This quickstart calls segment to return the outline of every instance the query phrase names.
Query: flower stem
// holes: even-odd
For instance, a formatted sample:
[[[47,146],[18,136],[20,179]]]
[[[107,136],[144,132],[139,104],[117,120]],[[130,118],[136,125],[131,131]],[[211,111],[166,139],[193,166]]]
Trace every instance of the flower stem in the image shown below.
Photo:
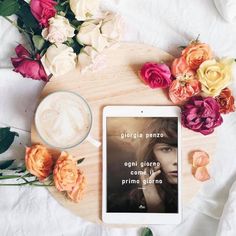
[[[5,176],[0,176],[0,180],[10,179],[21,178],[21,176],[19,175],[7,175]]]
[[[32,184],[39,181],[37,180],[32,180],[34,181],[23,182],[25,183],[11,184],[0,184],[0,186],[21,186],[29,184],[30,185],[34,185]]]
[[[55,185],[53,184],[36,184],[38,183],[34,184],[35,183],[31,184],[32,186],[41,187],[50,187]]]

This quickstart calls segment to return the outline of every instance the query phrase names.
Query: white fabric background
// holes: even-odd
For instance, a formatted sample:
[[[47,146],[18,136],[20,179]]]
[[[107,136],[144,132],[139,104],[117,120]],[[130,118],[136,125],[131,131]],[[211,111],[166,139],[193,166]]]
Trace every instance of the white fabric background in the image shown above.
[[[189,1],[181,0],[147,0],[102,0],[103,9],[108,9],[119,13],[123,16],[126,27],[125,34],[125,41],[143,42],[159,47],[176,56],[178,55],[177,46],[187,44],[189,40],[196,38],[201,33],[200,40],[210,44],[218,56],[230,56],[236,58],[236,25],[225,21],[223,17],[229,21],[234,18],[226,15],[231,12],[233,1],[229,0],[223,2],[231,2],[230,8],[223,9],[229,5],[222,4],[223,0],[216,0],[221,14],[228,13],[222,17],[217,10],[212,0],[193,0]],[[188,207],[184,209],[184,218],[182,224],[175,226],[150,226],[156,235],[191,236],[212,236],[216,235],[227,236],[236,236],[236,183],[232,186],[236,178],[236,160],[235,156],[236,150],[235,144],[236,134],[236,114],[232,114],[225,117],[225,122],[218,130],[218,141],[211,171],[212,179],[203,185],[203,189]],[[0,229],[1,235],[13,236],[30,235],[56,235],[103,236],[123,235],[131,236],[140,235],[140,228],[126,229],[110,229],[84,221],[73,215],[57,203],[45,189],[25,187],[0,187]],[[14,48],[21,39],[19,33],[3,19],[0,19],[0,126],[9,125],[15,127],[20,134],[20,139],[16,140],[12,149],[2,156],[6,158],[16,157],[22,158],[24,150],[22,144],[29,144],[29,134],[30,126],[38,96],[44,84],[40,82],[22,78],[19,74],[12,72],[9,57],[14,54]],[[236,96],[236,87],[233,88]]]

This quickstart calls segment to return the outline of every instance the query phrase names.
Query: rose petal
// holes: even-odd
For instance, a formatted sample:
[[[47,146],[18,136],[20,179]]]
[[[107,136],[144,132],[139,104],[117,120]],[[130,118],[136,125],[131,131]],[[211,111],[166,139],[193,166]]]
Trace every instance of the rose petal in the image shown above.
[[[210,179],[210,176],[206,167],[204,166],[202,167],[198,167],[195,172],[194,175],[195,179],[197,179],[197,180],[202,182],[206,181]]]
[[[205,166],[209,164],[209,156],[206,152],[202,151],[195,151],[192,156],[193,158],[192,163],[193,167],[200,167]]]

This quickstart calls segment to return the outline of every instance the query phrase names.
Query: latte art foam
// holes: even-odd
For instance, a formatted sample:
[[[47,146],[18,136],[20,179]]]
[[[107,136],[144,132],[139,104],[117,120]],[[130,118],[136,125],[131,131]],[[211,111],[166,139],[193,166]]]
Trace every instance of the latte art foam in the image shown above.
[[[37,110],[35,120],[37,130],[40,135],[45,142],[52,146],[57,147],[66,148],[74,146],[79,143],[88,135],[91,125],[91,114],[87,104],[85,102],[81,97],[73,93],[69,92],[57,92],[50,95],[43,100],[40,104]]]

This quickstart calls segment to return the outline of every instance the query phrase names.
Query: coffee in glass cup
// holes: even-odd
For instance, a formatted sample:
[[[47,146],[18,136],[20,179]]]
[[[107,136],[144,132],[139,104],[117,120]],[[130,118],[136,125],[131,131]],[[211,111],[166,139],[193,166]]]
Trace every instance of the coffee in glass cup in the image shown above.
[[[88,136],[91,129],[92,123],[92,114],[89,105],[79,94],[68,91],[59,91],[50,94],[42,100],[38,107],[36,111],[35,118],[35,123],[36,129],[42,140],[47,144],[52,147],[62,149],[68,149],[76,146],[83,142]]]

